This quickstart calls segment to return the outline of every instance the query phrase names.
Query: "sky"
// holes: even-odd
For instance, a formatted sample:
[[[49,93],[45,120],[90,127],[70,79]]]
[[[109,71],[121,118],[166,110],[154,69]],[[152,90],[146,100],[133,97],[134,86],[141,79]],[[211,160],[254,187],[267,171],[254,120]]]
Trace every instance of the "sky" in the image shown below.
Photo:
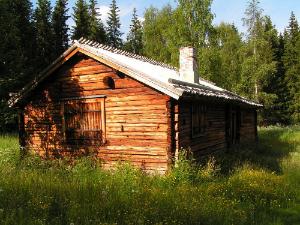
[[[277,29],[281,32],[283,32],[288,23],[291,12],[293,10],[299,22],[300,20],[300,0],[261,0],[260,7],[264,10],[264,14],[270,16]],[[238,28],[240,32],[245,32],[245,27],[243,27],[242,19],[247,5],[248,0],[214,0],[212,6],[212,11],[215,16],[213,23],[218,24],[221,22],[234,23]],[[132,15],[133,8],[137,8],[138,15],[142,19],[146,8],[152,5],[157,8],[160,8],[169,3],[174,7],[176,6],[175,0],[134,0],[130,1],[126,0],[117,0],[117,4],[120,10],[121,25],[121,29],[124,34],[122,38],[125,38],[128,31]],[[102,16],[101,17],[103,21],[106,21],[108,11],[111,0],[98,0],[98,7]],[[72,14],[72,8],[74,5],[76,0],[69,0],[69,13]],[[71,28],[74,24],[71,18],[68,22]],[[32,0],[34,7],[36,6],[36,0]],[[51,0],[52,6],[55,4],[55,0]]]

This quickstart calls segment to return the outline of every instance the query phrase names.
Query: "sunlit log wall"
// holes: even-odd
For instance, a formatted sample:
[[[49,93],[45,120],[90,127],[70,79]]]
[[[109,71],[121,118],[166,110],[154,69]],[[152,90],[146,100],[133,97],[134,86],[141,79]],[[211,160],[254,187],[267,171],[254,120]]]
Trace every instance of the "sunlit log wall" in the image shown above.
[[[170,139],[167,138],[170,131],[168,122],[170,122],[169,97],[154,90],[98,62],[83,56],[76,56],[69,62],[60,68],[56,73],[51,75],[51,79],[47,80],[36,92],[34,96],[26,106],[24,112],[25,129],[27,149],[33,150],[43,156],[52,157],[58,157],[77,154],[95,154],[102,160],[105,167],[108,167],[120,161],[130,161],[134,164],[148,170],[154,169],[162,172],[167,170],[169,162]],[[64,140],[61,104],[64,100],[76,97],[94,96],[97,95],[105,95],[106,133],[106,143],[102,146],[84,146],[76,147],[65,144]],[[114,89],[107,85],[106,78],[111,77],[114,81]]]

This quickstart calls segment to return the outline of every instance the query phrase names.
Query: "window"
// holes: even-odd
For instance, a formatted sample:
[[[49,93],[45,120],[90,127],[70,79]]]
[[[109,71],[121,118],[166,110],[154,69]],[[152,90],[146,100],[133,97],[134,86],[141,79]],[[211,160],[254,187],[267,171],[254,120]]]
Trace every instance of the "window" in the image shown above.
[[[207,125],[206,118],[206,113],[207,109],[205,105],[201,104],[193,104],[192,107],[192,136],[193,138],[201,136],[205,134],[206,128],[206,123]]]
[[[84,99],[68,100],[63,103],[63,128],[65,140],[66,144],[70,145],[81,146],[88,145],[99,146],[105,144],[105,105],[104,98],[99,98],[95,99]]]

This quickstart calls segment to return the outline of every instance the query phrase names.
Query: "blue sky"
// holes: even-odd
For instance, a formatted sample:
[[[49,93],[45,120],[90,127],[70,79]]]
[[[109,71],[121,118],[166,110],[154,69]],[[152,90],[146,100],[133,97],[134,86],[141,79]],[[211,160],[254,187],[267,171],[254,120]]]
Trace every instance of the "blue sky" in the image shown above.
[[[277,29],[282,32],[288,23],[291,11],[294,11],[299,22],[300,20],[300,0],[261,0],[261,6],[264,10],[264,14],[270,16]],[[212,11],[215,15],[214,24],[218,24],[223,21],[230,23],[234,23],[239,28],[240,32],[244,32],[245,30],[241,21],[244,15],[244,12],[247,5],[248,0],[213,0]],[[176,4],[175,0],[134,0],[130,1],[122,0],[117,0],[117,5],[119,6],[122,26],[122,30],[125,34],[128,31],[132,13],[133,7],[137,8],[139,16],[142,17],[145,9],[152,5],[153,6],[159,8],[169,3],[173,6],[177,5]],[[104,19],[105,21],[111,0],[98,0],[100,11],[102,14],[103,21]],[[70,9],[69,13],[72,13],[72,8],[76,0],[69,0],[69,5]],[[74,24],[71,19],[68,21],[71,26]],[[51,0],[52,6],[54,6],[55,0]],[[32,0],[34,7],[37,0]]]

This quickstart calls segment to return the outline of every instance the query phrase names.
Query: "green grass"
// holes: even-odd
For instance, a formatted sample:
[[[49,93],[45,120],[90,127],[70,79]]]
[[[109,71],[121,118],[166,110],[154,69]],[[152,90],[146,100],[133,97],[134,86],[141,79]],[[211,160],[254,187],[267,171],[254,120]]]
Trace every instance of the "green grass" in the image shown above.
[[[0,224],[120,224],[275,224],[300,224],[300,127],[281,128],[277,127],[259,129],[260,142],[258,146],[244,146],[234,149],[227,153],[217,154],[203,161],[201,165],[195,165],[188,160],[182,159],[172,171],[165,176],[153,175],[149,176],[138,170],[134,169],[129,165],[121,165],[114,171],[102,171],[96,162],[89,158],[79,159],[71,163],[66,160],[48,161],[43,161],[36,157],[30,156],[20,160],[17,138],[12,136],[0,136]]]

